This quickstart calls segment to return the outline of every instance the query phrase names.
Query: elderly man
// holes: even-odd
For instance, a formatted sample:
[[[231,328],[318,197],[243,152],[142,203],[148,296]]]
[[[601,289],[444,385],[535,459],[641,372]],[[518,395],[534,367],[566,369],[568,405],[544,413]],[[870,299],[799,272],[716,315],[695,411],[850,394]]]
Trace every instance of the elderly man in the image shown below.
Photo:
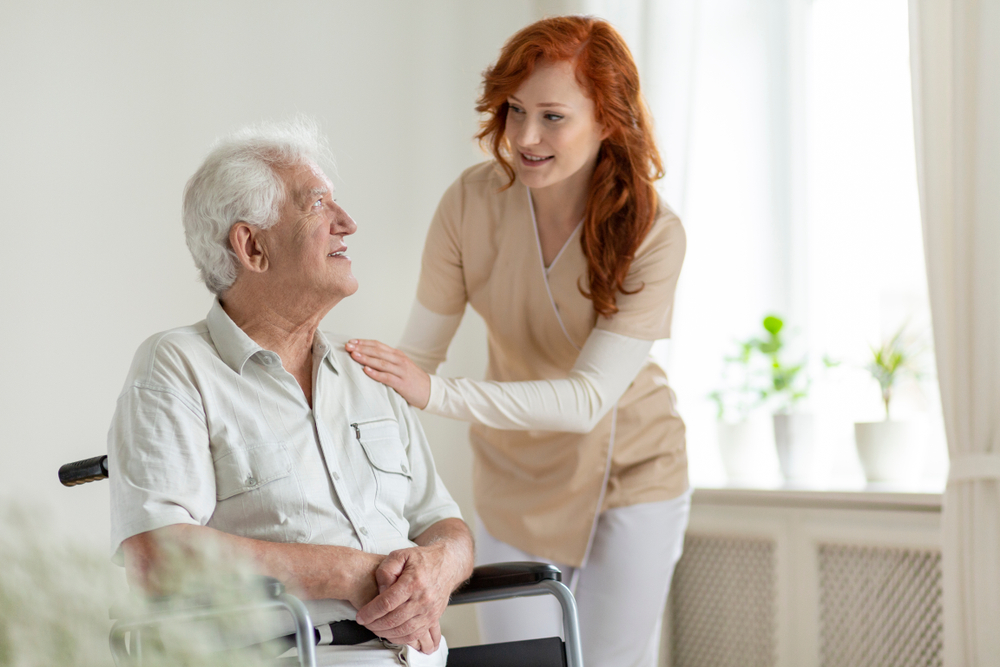
[[[132,583],[155,591],[166,558],[163,543],[189,545],[209,542],[248,559],[262,573],[276,577],[305,598],[341,600],[341,617],[372,639],[350,646],[320,647],[320,662],[364,661],[373,664],[443,664],[448,652],[437,625],[451,592],[472,573],[472,540],[456,506],[436,474],[426,438],[405,400],[365,375],[344,350],[317,329],[324,315],[358,288],[344,240],[357,229],[354,220],[334,201],[332,183],[318,166],[326,156],[315,128],[302,122],[247,128],[218,143],[186,187],[183,221],[188,245],[207,287],[218,296],[204,322],[154,335],[138,349],[118,404],[110,434],[112,547]]]

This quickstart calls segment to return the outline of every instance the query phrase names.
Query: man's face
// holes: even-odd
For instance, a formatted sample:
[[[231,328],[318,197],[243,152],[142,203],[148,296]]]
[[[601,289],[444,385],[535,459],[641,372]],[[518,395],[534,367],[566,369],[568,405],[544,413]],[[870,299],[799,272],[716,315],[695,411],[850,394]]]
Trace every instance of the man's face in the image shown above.
[[[261,238],[267,252],[269,264],[268,272],[278,281],[287,298],[300,299],[313,296],[325,301],[332,297],[339,300],[354,293],[359,286],[352,272],[350,259],[345,253],[347,249],[344,238],[356,231],[357,226],[350,216],[333,200],[333,185],[317,165],[311,163],[279,172],[286,185],[287,196],[277,224],[263,232]]]

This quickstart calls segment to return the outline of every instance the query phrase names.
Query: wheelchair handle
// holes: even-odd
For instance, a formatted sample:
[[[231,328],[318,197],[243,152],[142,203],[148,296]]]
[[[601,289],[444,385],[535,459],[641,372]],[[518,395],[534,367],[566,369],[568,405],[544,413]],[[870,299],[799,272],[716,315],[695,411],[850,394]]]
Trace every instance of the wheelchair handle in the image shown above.
[[[69,487],[108,478],[107,455],[100,456],[69,463],[61,466],[58,472],[59,480],[63,485]]]

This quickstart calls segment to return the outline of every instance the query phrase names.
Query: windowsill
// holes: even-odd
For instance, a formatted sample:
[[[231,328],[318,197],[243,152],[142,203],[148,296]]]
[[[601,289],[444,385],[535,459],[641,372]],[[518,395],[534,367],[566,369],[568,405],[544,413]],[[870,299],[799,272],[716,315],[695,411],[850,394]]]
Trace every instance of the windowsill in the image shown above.
[[[923,482],[914,484],[860,484],[854,483],[832,484],[799,484],[749,485],[745,484],[695,485],[692,502],[696,504],[714,504],[831,509],[873,509],[940,513],[942,506],[943,485]]]

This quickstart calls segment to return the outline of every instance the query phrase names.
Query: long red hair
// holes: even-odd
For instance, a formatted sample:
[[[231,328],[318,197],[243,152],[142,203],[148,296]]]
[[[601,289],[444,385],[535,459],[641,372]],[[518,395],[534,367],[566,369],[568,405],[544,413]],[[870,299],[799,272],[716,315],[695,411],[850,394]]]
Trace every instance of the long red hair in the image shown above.
[[[525,27],[506,42],[496,63],[484,72],[484,87],[475,109],[485,115],[476,138],[489,150],[509,178],[508,188],[515,182],[515,171],[510,162],[511,149],[505,135],[509,96],[515,93],[540,62],[572,61],[580,85],[594,103],[596,119],[608,133],[600,148],[587,199],[581,244],[588,264],[589,293],[581,284],[580,291],[592,301],[596,312],[608,318],[617,312],[616,293],[627,293],[623,286],[637,249],[652,226],[657,211],[657,196],[652,183],[663,176],[662,162],[654,140],[650,115],[641,94],[637,67],[624,40],[612,26],[601,19],[579,16],[563,16],[544,19]]]

